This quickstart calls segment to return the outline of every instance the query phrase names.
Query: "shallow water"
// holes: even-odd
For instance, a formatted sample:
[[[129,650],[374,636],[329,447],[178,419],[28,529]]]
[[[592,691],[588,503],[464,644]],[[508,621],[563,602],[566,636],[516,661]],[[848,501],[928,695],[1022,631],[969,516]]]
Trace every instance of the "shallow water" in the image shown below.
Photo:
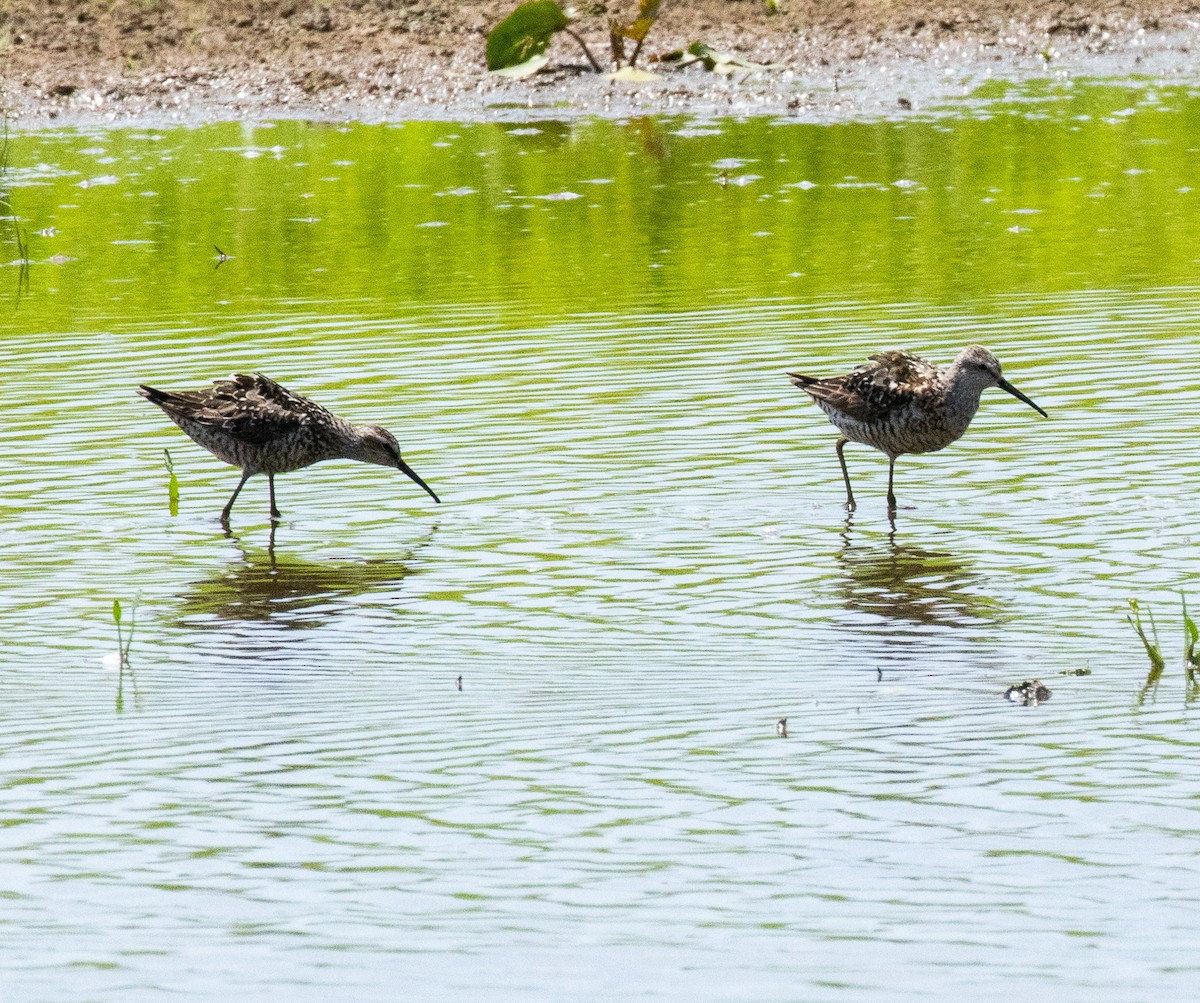
[[[928,120],[813,126],[763,120],[375,127],[265,123],[163,132],[53,132],[11,138],[7,261],[26,240],[30,264],[0,269],[0,387],[5,411],[3,645],[5,824],[0,865],[4,981],[14,999],[386,999],[466,993],[485,999],[999,998],[1016,990],[1058,1000],[1125,1000],[1193,989],[1197,818],[1195,709],[1184,678],[1178,592],[1193,591],[1197,516],[1192,452],[1200,280],[1200,99],[1189,91],[1136,82],[996,90]],[[183,388],[248,368],[264,371],[349,417],[385,423],[444,503],[438,507],[395,471],[331,462],[278,479],[284,522],[270,535],[264,484],[247,485],[225,538],[216,519],[237,478],[133,394],[137,382]],[[860,509],[847,521],[832,429],[782,372],[839,373],[881,347],[912,347],[942,363],[970,341],[986,342],[1051,420],[992,390],[966,437],[944,452],[899,460],[896,528],[884,516],[885,459],[861,446],[847,451]],[[1126,615],[1129,597],[1154,611],[1168,663],[1157,685]],[[1010,706],[1004,688],[1036,676],[1054,692],[1041,707]],[[112,600],[136,617],[128,669],[119,672]],[[180,480],[179,511],[170,514],[164,448]]]

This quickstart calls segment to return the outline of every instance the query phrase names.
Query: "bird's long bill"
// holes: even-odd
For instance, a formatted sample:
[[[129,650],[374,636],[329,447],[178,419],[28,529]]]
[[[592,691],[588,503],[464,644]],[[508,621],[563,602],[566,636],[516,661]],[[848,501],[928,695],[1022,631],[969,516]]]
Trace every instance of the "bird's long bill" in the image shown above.
[[[1036,410],[1044,417],[1048,417],[1047,413],[1031,399],[1021,392],[1006,380],[1002,379],[998,384],[999,387]]]
[[[435,502],[440,503],[440,499],[415,471],[411,469],[403,459],[398,459],[398,468],[423,489],[432,497]]]

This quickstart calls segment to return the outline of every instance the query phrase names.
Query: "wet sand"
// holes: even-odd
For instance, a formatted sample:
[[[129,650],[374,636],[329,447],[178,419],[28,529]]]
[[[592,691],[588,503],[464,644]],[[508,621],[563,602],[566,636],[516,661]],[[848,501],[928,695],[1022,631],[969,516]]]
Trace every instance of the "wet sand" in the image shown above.
[[[1148,75],[1176,81],[1194,79],[1200,7],[1184,2],[1045,3],[1034,0],[933,4],[910,0],[827,3],[781,0],[778,14],[758,0],[666,0],[638,63],[659,76],[638,84],[613,81],[591,71],[577,43],[562,34],[550,45],[547,70],[523,81],[497,77],[484,68],[485,32],[516,5],[515,0],[458,3],[423,0],[344,0],[334,3],[173,0],[11,0],[0,7],[0,104],[14,128],[135,122],[160,124],[287,117],[371,121],[439,118],[468,121],[682,112],[706,115],[773,114],[817,121],[911,114],[965,94],[990,78]],[[773,68],[725,75],[663,63],[660,57],[696,41]],[[600,63],[609,62],[608,17],[632,13],[635,1],[575,4],[587,12],[574,25]]]

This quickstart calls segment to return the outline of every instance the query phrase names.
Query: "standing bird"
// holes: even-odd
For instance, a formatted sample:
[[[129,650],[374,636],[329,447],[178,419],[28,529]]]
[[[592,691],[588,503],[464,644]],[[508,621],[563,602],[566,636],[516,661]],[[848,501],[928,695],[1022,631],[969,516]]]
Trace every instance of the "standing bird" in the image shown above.
[[[400,469],[439,503],[438,497],[404,461],[396,440],[389,431],[376,424],[353,425],[305,397],[260,374],[236,374],[199,391],[169,392],[140,385],[139,394],[162,409],[188,436],[219,459],[242,469],[242,478],[222,512],[221,523],[228,529],[231,508],[247,480],[256,473],[268,475],[271,520],[281,518],[275,501],[274,476],[327,459],[350,459]]]
[[[788,378],[819,405],[840,433],[836,448],[846,488],[848,510],[856,508],[843,451],[847,441],[861,442],[885,453],[889,457],[888,504],[889,514],[896,510],[893,481],[895,459],[902,454],[938,451],[963,436],[978,408],[982,392],[989,387],[999,387],[1047,417],[1045,411],[1003,378],[1000,363],[989,350],[976,344],[964,348],[950,365],[942,370],[908,351],[888,351],[869,356],[871,360],[845,375],[821,379],[790,373]]]

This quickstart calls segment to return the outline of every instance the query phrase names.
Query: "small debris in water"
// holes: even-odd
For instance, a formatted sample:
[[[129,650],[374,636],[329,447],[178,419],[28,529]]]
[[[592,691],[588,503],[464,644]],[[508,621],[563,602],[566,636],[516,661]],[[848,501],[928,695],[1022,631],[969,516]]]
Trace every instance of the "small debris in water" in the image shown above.
[[[1051,695],[1051,691],[1039,680],[1027,680],[1019,684],[1011,686],[1005,691],[1005,696],[1010,702],[1026,706],[1036,706],[1047,701]]]
[[[1090,668],[1086,667],[1062,670],[1059,674],[1066,676],[1087,676],[1091,675],[1092,671]]]
[[[776,724],[776,735],[781,738],[788,738],[787,725],[787,717],[783,717],[778,720]]]
[[[463,691],[463,678],[461,674],[457,676],[455,683],[457,691]]]

